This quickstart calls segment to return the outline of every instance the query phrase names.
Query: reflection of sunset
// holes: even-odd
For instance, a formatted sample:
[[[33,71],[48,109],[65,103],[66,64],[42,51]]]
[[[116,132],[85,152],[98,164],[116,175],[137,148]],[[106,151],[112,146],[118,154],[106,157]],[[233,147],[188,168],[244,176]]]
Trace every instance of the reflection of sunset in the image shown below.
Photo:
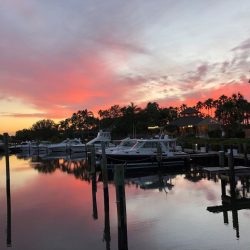
[[[27,244],[32,249],[42,250],[51,248],[56,249],[77,249],[82,248],[105,249],[104,232],[105,224],[103,183],[99,180],[99,171],[96,176],[97,184],[96,200],[97,214],[94,218],[93,191],[93,183],[88,171],[82,167],[84,160],[60,159],[56,157],[52,160],[24,159],[11,156],[10,161],[11,176],[12,226],[13,234],[12,241],[16,249],[28,249]],[[224,225],[220,214],[211,214],[205,209],[210,205],[221,204],[221,189],[219,181],[209,180],[197,173],[188,172],[184,174],[157,174],[133,176],[125,180],[128,240],[129,249],[152,249],[162,249],[162,245],[175,247],[188,245],[192,249],[216,249],[218,240],[223,243],[223,247],[228,244],[235,246],[235,241],[233,229]],[[116,192],[114,184],[112,180],[109,184],[109,220],[111,243],[111,249],[117,249],[118,241],[118,230]],[[241,227],[247,229],[249,222],[249,213],[243,210],[238,212]],[[248,229],[241,233],[241,246],[248,246],[247,235]],[[5,164],[3,156],[0,162],[1,166],[0,173],[2,181],[5,177]],[[6,210],[1,208],[0,212],[1,222],[6,216]],[[1,249],[6,249],[4,243],[1,237],[0,242]],[[2,190],[6,188],[3,180],[0,184]],[[1,196],[1,204],[5,204],[5,196]],[[205,231],[211,237],[203,237]],[[154,182],[161,185],[149,185]],[[234,249],[227,245],[227,249]]]

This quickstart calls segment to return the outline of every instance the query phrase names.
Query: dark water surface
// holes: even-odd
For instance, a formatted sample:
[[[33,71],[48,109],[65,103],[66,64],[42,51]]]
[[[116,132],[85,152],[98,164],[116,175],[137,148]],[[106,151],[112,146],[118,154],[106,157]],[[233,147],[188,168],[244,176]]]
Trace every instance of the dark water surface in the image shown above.
[[[86,165],[85,160],[53,159],[39,160],[35,157],[26,159],[15,156],[10,156],[10,182],[11,200],[6,199],[6,181],[5,160],[3,156],[0,160],[0,249],[7,249],[7,241],[10,248],[19,250],[66,249],[91,249],[95,250],[118,249],[118,228],[116,194],[115,186],[112,179],[109,183],[109,221],[107,213],[105,221],[103,190],[103,185],[98,172],[96,176],[97,185],[95,190],[93,179],[85,169]],[[176,250],[250,249],[250,209],[235,210],[232,217],[232,210],[225,214],[208,212],[207,207],[221,205],[221,181],[216,177],[209,179],[204,175],[194,172],[192,173],[165,173],[161,175],[153,174],[149,176],[131,176],[126,179],[125,191],[126,195],[127,227],[127,242],[129,250],[171,249]],[[242,193],[240,184],[237,195]],[[228,193],[229,185],[225,188]],[[250,193],[245,192],[247,198]]]

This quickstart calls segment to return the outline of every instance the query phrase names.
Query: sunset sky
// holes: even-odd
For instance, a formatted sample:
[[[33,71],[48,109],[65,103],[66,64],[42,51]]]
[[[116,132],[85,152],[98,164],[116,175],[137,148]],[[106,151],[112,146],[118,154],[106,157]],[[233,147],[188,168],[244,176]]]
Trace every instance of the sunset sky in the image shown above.
[[[178,105],[185,103],[191,105],[210,97],[216,98],[223,94],[228,95],[239,91],[250,101],[250,85],[247,81],[250,77],[250,0],[244,0],[133,0],[129,1],[115,0],[102,1],[94,0],[0,0],[0,133],[5,132],[12,134],[18,129],[29,128],[35,121],[45,118],[60,120],[70,116],[75,111],[86,108],[94,112],[116,104],[127,105],[131,102],[142,107],[149,101],[157,101],[161,106]]]

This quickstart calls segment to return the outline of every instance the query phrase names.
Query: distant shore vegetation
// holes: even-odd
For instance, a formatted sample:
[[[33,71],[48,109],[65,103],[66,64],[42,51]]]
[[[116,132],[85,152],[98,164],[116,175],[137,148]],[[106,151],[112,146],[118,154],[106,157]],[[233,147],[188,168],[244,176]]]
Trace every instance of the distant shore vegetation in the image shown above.
[[[40,120],[33,124],[31,128],[27,128],[17,131],[15,135],[11,138],[16,141],[31,140],[43,140],[58,141],[67,138],[80,138],[86,141],[95,136],[100,129],[111,131],[113,139],[120,139],[129,136],[141,136],[149,133],[149,127],[157,127],[161,128],[168,133],[174,133],[176,128],[170,124],[180,116],[182,111],[188,107],[185,103],[178,107],[160,107],[157,102],[151,102],[147,103],[146,107],[142,108],[132,102],[126,106],[114,105],[107,109],[98,111],[98,117],[95,117],[92,111],[85,109],[80,110],[74,113],[69,117],[57,123],[50,119],[46,119]],[[238,93],[231,96],[222,95],[216,100],[209,98],[203,102],[199,101],[192,107],[199,111],[199,116],[204,117],[212,117],[221,123],[221,127],[225,133],[225,137],[244,137],[244,128],[250,128],[250,103],[244,98],[242,94]],[[2,135],[0,135],[1,140]]]

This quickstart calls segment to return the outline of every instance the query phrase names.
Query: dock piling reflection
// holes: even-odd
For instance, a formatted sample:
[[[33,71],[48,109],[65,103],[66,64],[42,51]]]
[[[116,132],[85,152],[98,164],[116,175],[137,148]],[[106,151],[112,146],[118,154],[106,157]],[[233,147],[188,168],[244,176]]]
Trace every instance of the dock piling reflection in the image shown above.
[[[127,250],[128,248],[127,233],[127,226],[126,205],[125,191],[124,184],[124,165],[116,165],[115,168],[115,176],[116,196],[117,209],[118,225],[118,249],[121,250]]]
[[[103,240],[105,240],[106,244],[106,250],[109,250],[110,248],[110,243],[111,239],[110,232],[110,224],[109,205],[109,196],[108,181],[107,162],[105,151],[105,145],[103,141],[102,144],[102,166],[101,164],[102,170],[103,186],[104,204],[104,216],[105,214],[104,221],[104,229]]]
[[[96,221],[98,218],[98,212],[97,205],[96,194],[97,190],[96,177],[96,172],[95,172],[93,173],[92,174],[92,196],[93,212],[93,217]]]
[[[11,200],[10,183],[10,173],[9,158],[8,135],[7,133],[4,133],[5,150],[6,168],[6,192],[7,210],[7,240],[6,238],[7,247],[11,247],[12,243],[11,234],[12,230],[11,229]]]

